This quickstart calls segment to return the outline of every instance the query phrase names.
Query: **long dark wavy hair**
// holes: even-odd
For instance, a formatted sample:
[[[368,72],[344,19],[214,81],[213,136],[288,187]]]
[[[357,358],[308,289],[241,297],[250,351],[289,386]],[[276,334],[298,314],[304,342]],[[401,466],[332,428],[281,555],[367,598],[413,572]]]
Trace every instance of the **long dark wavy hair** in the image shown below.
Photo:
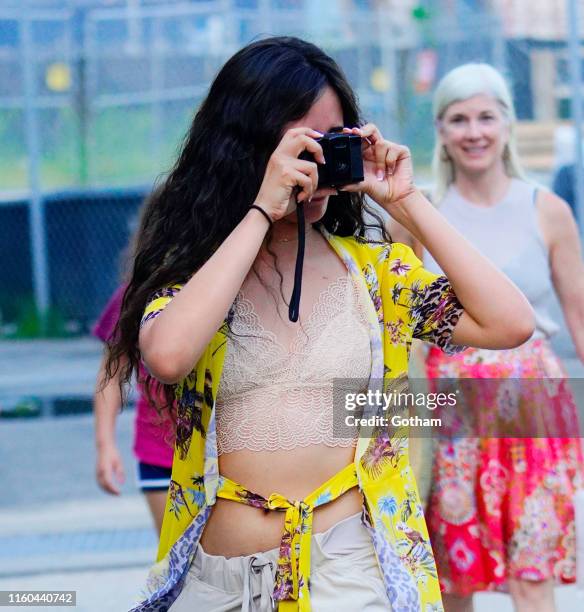
[[[118,373],[123,386],[139,371],[140,357],[138,342],[140,319],[150,296],[163,287],[176,283],[184,283],[201,267],[241,221],[258,193],[269,158],[282,137],[286,125],[305,116],[327,85],[334,90],[340,101],[345,126],[362,125],[356,97],[341,70],[334,60],[313,44],[291,37],[274,37],[250,43],[230,58],[217,75],[187,134],[176,164],[152,197],[146,203],[135,243],[133,267],[123,300],[121,314],[109,348],[106,370],[110,379]],[[344,236],[364,236],[367,228],[376,227],[386,242],[390,239],[379,216],[369,210],[371,223],[365,222],[363,216],[365,206],[362,194],[341,193],[330,197],[326,213],[319,223],[332,233]],[[164,386],[168,407],[173,403],[173,385]],[[148,391],[152,380],[146,380]]]

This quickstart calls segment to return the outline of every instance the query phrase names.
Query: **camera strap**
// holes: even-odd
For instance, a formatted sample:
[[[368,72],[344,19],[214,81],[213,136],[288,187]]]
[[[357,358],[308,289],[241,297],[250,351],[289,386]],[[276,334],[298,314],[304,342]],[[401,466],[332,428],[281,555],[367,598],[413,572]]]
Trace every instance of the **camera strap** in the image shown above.
[[[299,317],[299,311],[302,279],[303,265],[305,246],[305,227],[304,202],[297,202],[297,208],[298,246],[294,277],[294,284],[291,298],[289,306],[289,320],[293,322],[297,321]]]

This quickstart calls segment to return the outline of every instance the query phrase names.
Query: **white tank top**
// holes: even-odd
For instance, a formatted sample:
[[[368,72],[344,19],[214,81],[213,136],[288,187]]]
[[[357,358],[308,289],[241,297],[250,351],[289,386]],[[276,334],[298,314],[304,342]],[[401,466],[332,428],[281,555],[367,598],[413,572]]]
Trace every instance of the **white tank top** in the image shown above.
[[[535,311],[536,327],[533,338],[548,338],[558,331],[559,327],[553,319],[551,314],[555,300],[547,249],[538,224],[535,202],[537,187],[514,177],[505,196],[493,206],[478,206],[463,198],[455,186],[451,185],[438,207],[447,220],[481,252],[512,280],[525,295]],[[424,264],[427,269],[439,273],[443,272],[429,253],[424,252]]]

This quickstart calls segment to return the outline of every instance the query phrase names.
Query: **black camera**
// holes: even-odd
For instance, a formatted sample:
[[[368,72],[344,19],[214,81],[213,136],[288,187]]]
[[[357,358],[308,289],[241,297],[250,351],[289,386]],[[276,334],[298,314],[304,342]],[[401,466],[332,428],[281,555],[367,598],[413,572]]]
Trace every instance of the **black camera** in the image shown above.
[[[318,187],[336,187],[363,181],[364,175],[362,153],[362,140],[360,136],[339,132],[330,132],[315,140],[322,146],[326,165],[317,163],[319,180]],[[305,150],[298,158],[315,162],[313,155]]]

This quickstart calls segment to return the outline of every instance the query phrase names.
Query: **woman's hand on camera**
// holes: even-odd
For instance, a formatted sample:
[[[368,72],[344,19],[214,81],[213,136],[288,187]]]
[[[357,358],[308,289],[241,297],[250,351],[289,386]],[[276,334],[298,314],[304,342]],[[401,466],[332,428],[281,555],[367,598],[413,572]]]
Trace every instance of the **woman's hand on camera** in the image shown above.
[[[323,134],[309,128],[300,127],[289,129],[285,134],[268,161],[263,181],[254,204],[262,207],[274,222],[295,211],[296,202],[308,202],[317,189],[318,181],[317,163],[297,158],[303,151],[307,151],[313,155],[315,160],[319,163],[325,163],[322,147],[314,138],[319,138]]]
[[[341,189],[345,191],[360,191],[367,195],[391,214],[399,207],[403,200],[416,191],[413,181],[413,169],[411,155],[408,148],[391,142],[384,139],[379,130],[374,124],[370,123],[360,128],[345,128],[344,132],[358,135],[363,138],[363,144],[364,180],[360,183],[346,186]]]

